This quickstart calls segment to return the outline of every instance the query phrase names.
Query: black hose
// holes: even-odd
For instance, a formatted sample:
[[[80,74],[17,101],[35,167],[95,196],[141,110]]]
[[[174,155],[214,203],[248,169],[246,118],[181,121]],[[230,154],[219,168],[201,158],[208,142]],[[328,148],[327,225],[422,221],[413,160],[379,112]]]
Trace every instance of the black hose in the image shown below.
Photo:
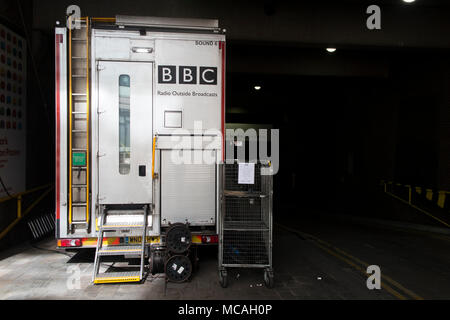
[[[3,189],[9,198],[13,198],[12,196],[8,191],[0,175],[0,182],[2,186]]]

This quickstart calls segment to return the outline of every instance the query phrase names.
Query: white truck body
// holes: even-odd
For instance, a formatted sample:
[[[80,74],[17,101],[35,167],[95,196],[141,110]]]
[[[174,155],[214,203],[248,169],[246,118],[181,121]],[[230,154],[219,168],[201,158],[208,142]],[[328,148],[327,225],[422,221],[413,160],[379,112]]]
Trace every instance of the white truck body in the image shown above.
[[[179,221],[215,234],[219,202],[218,165],[223,159],[225,52],[225,37],[218,29],[217,21],[176,19],[117,17],[115,24],[98,26],[92,25],[88,42],[87,77],[87,118],[76,118],[84,112],[77,113],[77,103],[72,92],[78,71],[70,63],[77,58],[77,46],[68,47],[71,40],[68,28],[57,27],[55,31],[56,114],[56,230],[58,239],[83,239],[82,247],[94,246],[92,239],[97,237],[98,219],[102,206],[118,206],[126,209],[128,205],[147,204],[152,208],[148,221],[148,236],[159,237],[162,228]],[[77,167],[74,153],[78,131],[87,130],[87,165]],[[194,159],[213,158],[214,162],[190,163],[178,163],[173,157],[177,155],[190,156]],[[123,232],[110,237],[130,237],[132,233]],[[78,178],[82,181],[86,187],[73,187]],[[76,201],[87,206],[76,205]]]

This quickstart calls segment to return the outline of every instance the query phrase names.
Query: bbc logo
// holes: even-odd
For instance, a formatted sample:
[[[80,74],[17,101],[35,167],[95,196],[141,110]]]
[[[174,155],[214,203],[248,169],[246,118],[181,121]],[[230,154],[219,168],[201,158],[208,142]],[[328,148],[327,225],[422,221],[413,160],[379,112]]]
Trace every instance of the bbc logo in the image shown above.
[[[198,67],[194,66],[178,66],[178,73],[177,70],[177,66],[169,65],[162,65],[158,67],[158,83],[169,84],[190,84],[213,85],[217,85],[217,67],[208,67],[202,66]]]

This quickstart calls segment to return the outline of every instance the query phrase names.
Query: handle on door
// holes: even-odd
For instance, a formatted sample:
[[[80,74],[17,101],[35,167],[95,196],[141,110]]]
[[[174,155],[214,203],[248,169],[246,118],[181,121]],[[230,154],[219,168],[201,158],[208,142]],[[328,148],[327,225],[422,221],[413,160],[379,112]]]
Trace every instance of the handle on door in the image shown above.
[[[139,165],[139,176],[146,176],[146,166],[144,165]]]

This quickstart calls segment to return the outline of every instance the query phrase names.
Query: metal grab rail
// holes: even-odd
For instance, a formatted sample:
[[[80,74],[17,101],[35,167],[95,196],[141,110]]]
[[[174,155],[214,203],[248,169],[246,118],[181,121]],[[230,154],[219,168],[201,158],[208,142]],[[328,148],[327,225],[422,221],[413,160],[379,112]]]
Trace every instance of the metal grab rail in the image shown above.
[[[155,171],[154,173],[155,165],[154,167],[155,159],[155,152],[157,137],[157,135],[155,135],[153,139],[152,154],[152,179],[155,179]]]
[[[22,220],[39,202],[46,197],[55,186],[52,184],[48,184],[38,187],[19,193],[15,194],[10,197],[2,198],[0,200],[0,204],[7,201],[16,199],[17,203],[17,214],[16,219],[7,226],[0,234],[0,240],[6,236],[18,222]],[[47,188],[43,194],[39,197],[22,212],[22,196],[41,190]]]
[[[450,224],[435,216],[429,212],[419,207],[412,203],[412,191],[414,187],[416,193],[421,194],[424,188],[425,190],[425,195],[427,200],[432,201],[433,194],[433,190],[428,188],[416,187],[409,185],[403,185],[399,183],[393,183],[395,182],[381,180],[381,184],[383,187],[383,192],[398,200],[412,207],[422,213],[430,217],[444,225],[450,228]],[[387,185],[391,185],[402,186],[408,189],[408,201],[402,198],[387,190]],[[437,205],[441,208],[444,208],[446,194],[450,194],[450,191],[437,191],[438,195]]]

